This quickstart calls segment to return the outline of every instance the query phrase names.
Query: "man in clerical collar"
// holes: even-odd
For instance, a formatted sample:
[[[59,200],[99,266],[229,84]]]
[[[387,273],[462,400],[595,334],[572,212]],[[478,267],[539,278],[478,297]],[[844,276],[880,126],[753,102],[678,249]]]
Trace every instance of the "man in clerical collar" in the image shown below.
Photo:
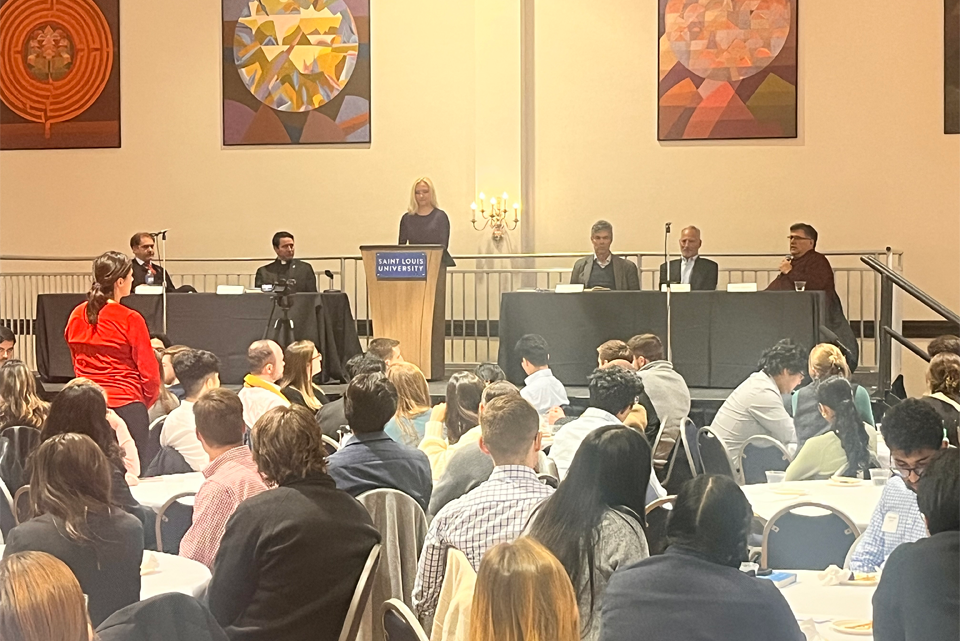
[[[130,238],[130,247],[134,255],[133,266],[133,288],[144,284],[159,285],[165,282],[168,292],[176,291],[169,275],[161,266],[153,263],[156,253],[156,245],[154,236],[146,232],[138,232]]]
[[[600,219],[591,227],[591,242],[594,248],[594,255],[580,258],[574,265],[570,279],[570,284],[583,284],[586,289],[599,288],[613,290],[640,290],[639,274],[635,264],[623,258],[612,254],[613,229],[611,223]]]
[[[716,289],[718,277],[718,266],[716,262],[699,256],[699,250],[702,246],[701,233],[696,226],[688,226],[681,231],[679,243],[681,257],[670,261],[670,272],[669,283],[689,284],[691,290],[704,291],[711,291]],[[666,264],[660,264],[660,285],[667,283],[666,270]]]
[[[310,292],[314,293],[318,291],[316,277],[312,267],[309,263],[295,259],[294,237],[290,232],[280,231],[273,235],[272,244],[277,257],[273,262],[259,268],[256,273],[255,280],[255,288],[260,289],[263,284],[275,284],[281,281],[287,281],[287,293]]]

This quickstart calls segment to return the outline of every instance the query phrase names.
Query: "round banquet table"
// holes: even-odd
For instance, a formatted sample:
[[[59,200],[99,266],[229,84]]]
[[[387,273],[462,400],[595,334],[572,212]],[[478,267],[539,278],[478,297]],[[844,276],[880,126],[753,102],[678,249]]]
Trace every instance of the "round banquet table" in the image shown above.
[[[750,502],[756,515],[767,521],[780,510],[791,505],[804,502],[817,502],[833,507],[847,514],[861,530],[865,529],[880,498],[884,486],[874,485],[872,481],[863,481],[859,484],[851,486],[838,486],[827,480],[814,480],[767,484],[746,485],[741,488]],[[777,492],[794,492],[804,493],[780,494]]]
[[[168,499],[177,494],[185,492],[197,492],[204,481],[203,473],[199,472],[169,475],[140,479],[138,484],[130,487],[131,493],[140,504],[158,511]],[[182,502],[192,505],[192,496]]]
[[[818,631],[825,641],[869,641],[873,635],[854,635],[838,631],[831,627],[830,622],[845,619],[872,620],[872,598],[877,586],[848,586],[844,585],[826,586],[820,585],[815,571],[804,571],[786,570],[798,575],[797,583],[781,588],[781,592],[790,606],[798,621],[812,619],[816,622]]]

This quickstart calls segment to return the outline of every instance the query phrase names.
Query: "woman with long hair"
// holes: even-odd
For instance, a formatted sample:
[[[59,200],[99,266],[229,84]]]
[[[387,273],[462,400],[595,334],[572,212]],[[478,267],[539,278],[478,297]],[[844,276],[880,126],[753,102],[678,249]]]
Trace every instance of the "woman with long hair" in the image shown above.
[[[543,545],[528,537],[522,537],[512,543],[501,543],[490,549],[483,558],[478,572],[471,612],[470,641],[576,641],[580,638],[578,610],[571,582],[560,562]]]
[[[26,551],[46,552],[60,559],[70,568],[89,598],[89,613],[94,625],[98,625],[112,613],[140,599],[140,566],[144,550],[143,529],[140,521],[116,507],[111,498],[112,465],[89,436],[73,433],[55,435],[41,444],[30,460],[30,502],[33,518],[12,529],[7,537],[4,557]]]
[[[442,245],[444,249],[442,265],[447,267],[456,265],[448,251],[450,232],[450,223],[447,214],[438,207],[437,195],[432,180],[426,176],[415,180],[411,189],[410,199],[407,211],[402,217],[400,223],[398,244],[425,244]]]
[[[853,391],[849,382],[841,376],[833,376],[819,383],[817,390],[817,397],[821,414],[830,427],[830,432],[808,439],[786,470],[785,480],[790,481],[807,479],[819,476],[828,477],[839,472],[844,476],[869,478],[869,470],[876,453],[877,432],[875,428],[863,422],[854,405]]]
[[[398,362],[391,365],[386,372],[388,380],[396,387],[398,397],[396,414],[385,426],[384,430],[393,440],[416,448],[424,436],[427,422],[431,414],[431,401],[428,384],[421,370],[414,363]]]
[[[485,384],[479,377],[470,372],[457,372],[450,377],[447,386],[443,420],[446,438],[451,445],[457,443],[463,434],[479,424],[479,408]]]
[[[136,443],[142,468],[146,468],[160,447],[149,440],[148,408],[156,402],[161,384],[146,323],[139,313],[120,304],[120,300],[130,293],[133,281],[131,258],[118,252],[106,252],[93,262],[94,281],[88,294],[88,300],[75,308],[69,318],[64,337],[69,346],[76,375],[90,379],[106,390],[110,400],[110,406],[125,422]]]
[[[127,484],[135,484],[140,474],[140,468],[139,457],[135,442],[129,432],[128,428],[122,418],[107,406],[106,415],[107,421],[116,436],[117,442],[121,449],[123,462],[127,475]],[[109,400],[106,392],[102,387],[90,380],[82,377],[77,377],[68,382],[63,389],[81,386],[89,386],[97,390],[104,397],[105,403],[109,407]]]
[[[0,367],[0,429],[9,426],[22,426],[39,427],[44,421],[49,410],[49,404],[40,399],[37,393],[35,380],[31,372],[23,362],[14,358],[3,363]]]
[[[313,377],[321,372],[322,362],[322,357],[311,340],[302,340],[293,343],[286,348],[284,355],[284,376],[278,384],[281,388],[282,394],[292,403],[304,406],[316,412],[328,401],[320,388],[313,384]]]
[[[11,641],[91,641],[95,637],[82,590],[76,578],[67,565],[52,555],[42,552],[20,552],[6,557],[0,564],[0,639]]]
[[[958,439],[958,429],[960,429],[960,356],[950,352],[940,352],[933,356],[928,367],[926,378],[929,392],[921,399],[936,410],[943,420],[949,442],[955,447],[960,446]]]
[[[640,432],[620,424],[597,428],[583,440],[562,483],[554,494],[541,505],[529,530],[529,536],[543,544],[563,565],[575,589],[580,613],[581,638],[592,641],[599,638],[600,618],[604,591],[613,572],[648,557],[649,551],[644,532],[645,497],[651,474],[651,449]]]

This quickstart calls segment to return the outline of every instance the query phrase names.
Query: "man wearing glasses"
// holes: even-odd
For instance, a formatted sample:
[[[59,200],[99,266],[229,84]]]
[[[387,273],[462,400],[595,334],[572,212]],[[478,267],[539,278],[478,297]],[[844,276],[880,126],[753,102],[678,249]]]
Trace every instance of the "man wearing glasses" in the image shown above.
[[[927,537],[927,528],[918,507],[916,495],[917,485],[929,462],[939,450],[948,446],[942,420],[934,409],[918,399],[907,399],[885,413],[881,425],[881,433],[891,453],[891,469],[894,473],[886,485],[868,526],[864,532],[850,561],[850,570],[857,572],[873,572],[878,570],[897,546]]]

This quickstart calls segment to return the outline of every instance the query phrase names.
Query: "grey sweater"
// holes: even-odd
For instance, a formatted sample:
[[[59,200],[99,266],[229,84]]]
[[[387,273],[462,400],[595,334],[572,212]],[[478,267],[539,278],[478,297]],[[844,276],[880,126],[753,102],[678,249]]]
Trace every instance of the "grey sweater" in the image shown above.
[[[689,414],[691,406],[690,392],[682,376],[675,371],[672,363],[663,359],[645,364],[637,373],[644,385],[644,391],[653,405],[660,422],[662,432],[661,443],[654,455],[654,459],[665,460],[679,436],[684,420]]]
[[[431,517],[435,515],[448,503],[458,498],[477,485],[487,480],[493,472],[494,464],[492,458],[481,450],[478,443],[470,443],[459,450],[452,456],[445,471],[434,485],[428,512]]]

